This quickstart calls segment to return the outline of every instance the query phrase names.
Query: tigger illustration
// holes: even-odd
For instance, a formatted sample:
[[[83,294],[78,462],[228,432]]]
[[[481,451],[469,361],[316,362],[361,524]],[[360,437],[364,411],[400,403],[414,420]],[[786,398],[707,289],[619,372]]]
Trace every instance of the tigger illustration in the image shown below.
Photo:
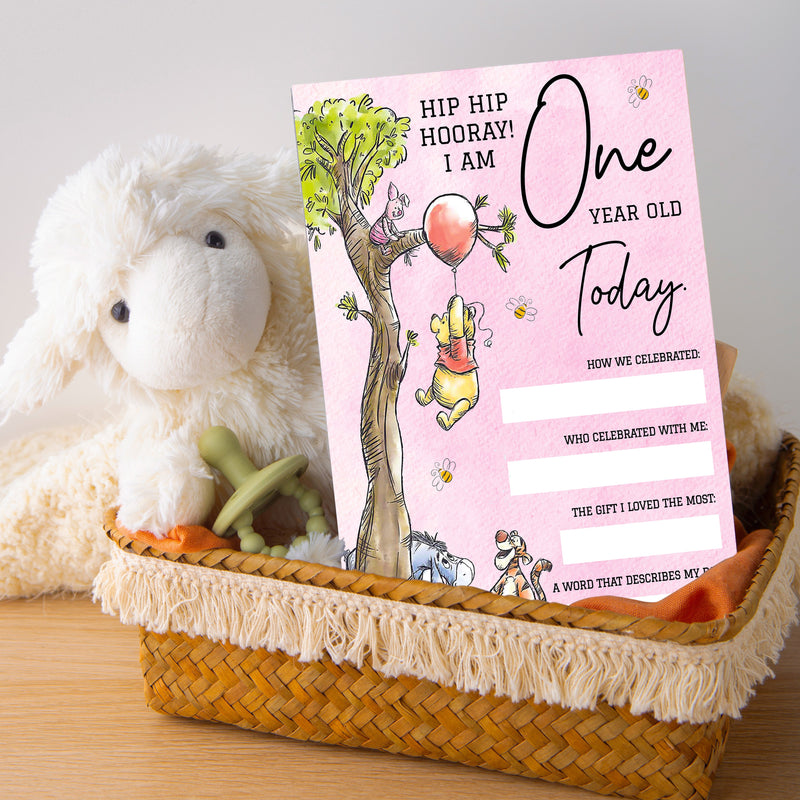
[[[529,583],[520,567],[534,560],[527,552],[525,540],[514,530],[509,533],[499,529],[494,537],[498,551],[494,560],[495,567],[504,572],[491,591],[497,594],[546,601],[546,597],[540,583],[541,572],[552,570],[552,563],[541,557],[534,565],[531,571],[531,579]]]

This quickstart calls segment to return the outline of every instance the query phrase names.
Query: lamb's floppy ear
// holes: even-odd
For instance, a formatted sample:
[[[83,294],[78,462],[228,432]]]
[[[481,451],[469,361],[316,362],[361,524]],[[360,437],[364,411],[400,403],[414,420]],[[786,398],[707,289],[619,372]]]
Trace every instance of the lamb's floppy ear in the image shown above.
[[[298,162],[295,153],[283,148],[273,159],[268,159],[240,156],[234,159],[230,167],[250,206],[248,224],[268,237],[279,239],[304,227],[304,222]]]
[[[40,307],[22,326],[9,345],[4,359],[0,367],[0,423],[5,422],[12,411],[27,413],[44,403],[64,387],[83,364],[85,354],[90,344],[91,332],[84,330],[66,330],[58,315],[52,315],[46,307]]]

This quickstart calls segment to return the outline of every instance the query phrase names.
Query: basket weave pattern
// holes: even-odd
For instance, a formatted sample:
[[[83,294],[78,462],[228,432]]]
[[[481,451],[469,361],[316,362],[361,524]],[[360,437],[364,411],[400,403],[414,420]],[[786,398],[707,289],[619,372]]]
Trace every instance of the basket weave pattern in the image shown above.
[[[327,658],[305,664],[280,652],[246,649],[171,632],[163,635],[141,631],[141,655],[149,707],[167,714],[223,722],[287,737],[445,760],[578,786],[600,793],[644,798],[707,797],[726,739],[730,722],[726,716],[705,725],[660,722],[650,715],[638,716],[603,703],[593,710],[575,710],[528,701],[513,703],[506,698],[467,692],[406,676],[388,680],[366,664],[359,669],[345,662],[338,665]]]
[[[411,676],[387,678],[374,669],[369,659],[359,668],[347,662],[336,664],[327,656],[305,663],[282,652],[253,649],[170,631],[160,634],[141,628],[141,653],[148,703],[154,709],[174,715],[218,721],[294,738],[446,760],[583,787],[595,792],[653,800],[708,797],[712,777],[723,752],[730,721],[725,715],[707,723],[666,722],[601,702],[590,711],[487,694],[470,693]],[[472,587],[452,587],[383,577],[227,550],[178,555],[163,553],[124,537],[113,529],[113,514],[108,517],[108,533],[126,552],[389,599],[399,602],[466,610],[516,619],[686,645],[690,648],[733,638],[754,615],[766,587],[778,564],[793,523],[800,473],[800,442],[787,434],[764,511],[775,534],[742,604],[724,619],[706,623],[675,623],[498,596]]]

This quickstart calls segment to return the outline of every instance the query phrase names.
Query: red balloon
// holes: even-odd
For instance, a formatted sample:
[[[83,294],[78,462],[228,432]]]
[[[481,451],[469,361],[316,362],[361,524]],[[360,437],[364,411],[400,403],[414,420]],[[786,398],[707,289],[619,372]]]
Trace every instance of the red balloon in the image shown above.
[[[478,221],[474,206],[464,197],[457,194],[446,194],[438,197],[431,202],[425,211],[423,226],[429,246],[436,256],[450,266],[457,267],[470,253],[475,243],[478,230]]]

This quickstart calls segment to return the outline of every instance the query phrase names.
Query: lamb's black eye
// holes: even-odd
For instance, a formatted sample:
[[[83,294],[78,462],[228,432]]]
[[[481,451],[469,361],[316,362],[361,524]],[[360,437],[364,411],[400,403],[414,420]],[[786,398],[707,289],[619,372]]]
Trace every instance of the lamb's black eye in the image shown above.
[[[112,306],[111,313],[112,317],[117,321],[121,323],[127,323],[129,320],[130,312],[129,308],[124,300],[120,300]]]
[[[208,246],[215,249],[224,249],[226,243],[224,237],[218,231],[212,231],[206,234],[205,241]]]

